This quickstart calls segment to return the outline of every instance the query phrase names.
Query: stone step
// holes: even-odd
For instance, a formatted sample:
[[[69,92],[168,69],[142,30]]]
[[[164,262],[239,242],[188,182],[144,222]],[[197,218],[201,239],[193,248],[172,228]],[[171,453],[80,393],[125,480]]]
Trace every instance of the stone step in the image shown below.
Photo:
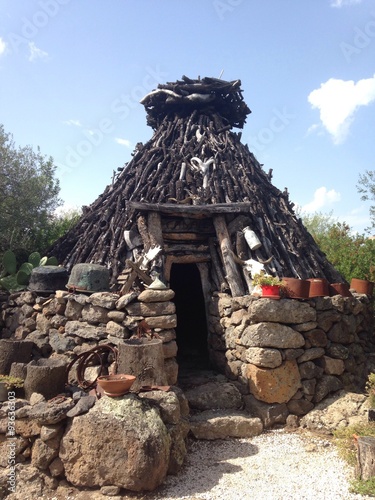
[[[241,438],[247,438],[259,435],[263,430],[263,424],[260,418],[254,418],[244,411],[225,409],[220,409],[216,410],[206,410],[191,416],[190,419],[190,429],[193,435],[197,439],[213,440],[220,439],[225,439],[230,437]]]

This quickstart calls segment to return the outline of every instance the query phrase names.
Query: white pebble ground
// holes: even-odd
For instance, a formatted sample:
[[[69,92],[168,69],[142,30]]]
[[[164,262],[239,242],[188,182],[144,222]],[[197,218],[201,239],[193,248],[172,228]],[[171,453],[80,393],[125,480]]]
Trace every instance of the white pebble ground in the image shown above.
[[[263,500],[295,499],[308,500],[330,500],[363,499],[367,497],[349,493],[350,481],[353,477],[353,470],[338,456],[335,446],[328,441],[320,438],[305,438],[301,435],[282,431],[271,431],[250,439],[232,439],[221,441],[192,441],[185,467],[177,476],[169,476],[158,492],[143,497],[161,500],[244,500],[248,499]]]

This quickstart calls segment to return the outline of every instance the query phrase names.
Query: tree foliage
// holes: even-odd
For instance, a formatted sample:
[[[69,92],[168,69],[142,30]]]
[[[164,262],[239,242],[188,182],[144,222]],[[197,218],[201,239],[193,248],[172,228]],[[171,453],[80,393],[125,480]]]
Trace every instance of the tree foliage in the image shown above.
[[[302,221],[328,259],[345,278],[349,283],[352,278],[366,279],[375,280],[375,240],[360,234],[353,234],[349,225],[345,223],[341,223],[333,218],[332,213],[328,214],[317,213],[310,215],[304,215]]]
[[[12,135],[4,131],[4,127],[0,124],[0,254],[9,249],[27,252],[41,249],[38,245],[41,231],[51,223],[54,211],[61,202],[58,197],[60,188],[58,180],[54,178],[56,168],[51,157],[42,156],[39,147],[35,153],[31,146],[20,147],[16,148]]]
[[[49,217],[45,225],[41,227],[36,236],[34,248],[42,252],[52,246],[53,243],[68,232],[78,221],[82,214],[81,209],[75,208],[73,209],[67,209],[57,213],[55,213]]]
[[[361,199],[365,201],[375,201],[375,171],[371,171],[367,170],[364,174],[360,174],[359,181],[357,186],[358,192],[362,195]],[[375,205],[370,206],[370,219],[372,224],[372,228],[375,228]]]

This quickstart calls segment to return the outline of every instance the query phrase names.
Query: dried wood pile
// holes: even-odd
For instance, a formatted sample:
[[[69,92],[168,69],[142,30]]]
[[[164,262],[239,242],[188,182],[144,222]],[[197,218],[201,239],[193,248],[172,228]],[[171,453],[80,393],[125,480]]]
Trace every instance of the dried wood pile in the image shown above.
[[[280,276],[302,277],[325,277],[331,282],[343,281],[341,276],[326,259],[295,214],[287,192],[282,192],[271,184],[272,172],[266,173],[247,146],[241,143],[241,133],[232,132],[233,127],[242,128],[250,111],[243,99],[240,80],[229,82],[212,78],[193,80],[183,77],[179,81],[161,85],[142,99],[147,113],[147,120],[154,130],[153,137],[145,144],[137,144],[131,161],[120,170],[111,183],[91,206],[85,208],[85,212],[78,224],[50,250],[68,269],[78,262],[93,262],[107,265],[112,271],[113,280],[117,278],[125,266],[126,259],[136,260],[145,251],[156,245],[162,246],[162,256],[158,262],[168,279],[168,270],[177,257],[185,256],[186,262],[209,262],[218,288],[228,288],[228,280],[239,281],[235,294],[247,293],[247,278],[239,266],[233,262],[231,251],[243,259],[253,258],[263,260],[273,257],[266,270]],[[242,231],[247,225],[254,231],[262,243],[262,248],[250,253]],[[142,248],[130,248],[124,237],[124,230],[139,233]]]

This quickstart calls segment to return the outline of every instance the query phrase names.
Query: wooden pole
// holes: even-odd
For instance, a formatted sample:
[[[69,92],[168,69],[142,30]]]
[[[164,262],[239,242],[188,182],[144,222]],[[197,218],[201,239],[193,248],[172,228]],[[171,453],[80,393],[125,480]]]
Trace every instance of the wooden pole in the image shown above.
[[[357,474],[359,478],[363,480],[367,480],[375,476],[375,437],[364,436],[362,437],[358,437],[357,444]]]
[[[242,279],[238,271],[236,264],[231,255],[230,250],[232,250],[229,235],[224,216],[222,215],[216,215],[213,219],[215,230],[220,246],[227,280],[233,297],[245,295],[245,291],[243,286]]]

